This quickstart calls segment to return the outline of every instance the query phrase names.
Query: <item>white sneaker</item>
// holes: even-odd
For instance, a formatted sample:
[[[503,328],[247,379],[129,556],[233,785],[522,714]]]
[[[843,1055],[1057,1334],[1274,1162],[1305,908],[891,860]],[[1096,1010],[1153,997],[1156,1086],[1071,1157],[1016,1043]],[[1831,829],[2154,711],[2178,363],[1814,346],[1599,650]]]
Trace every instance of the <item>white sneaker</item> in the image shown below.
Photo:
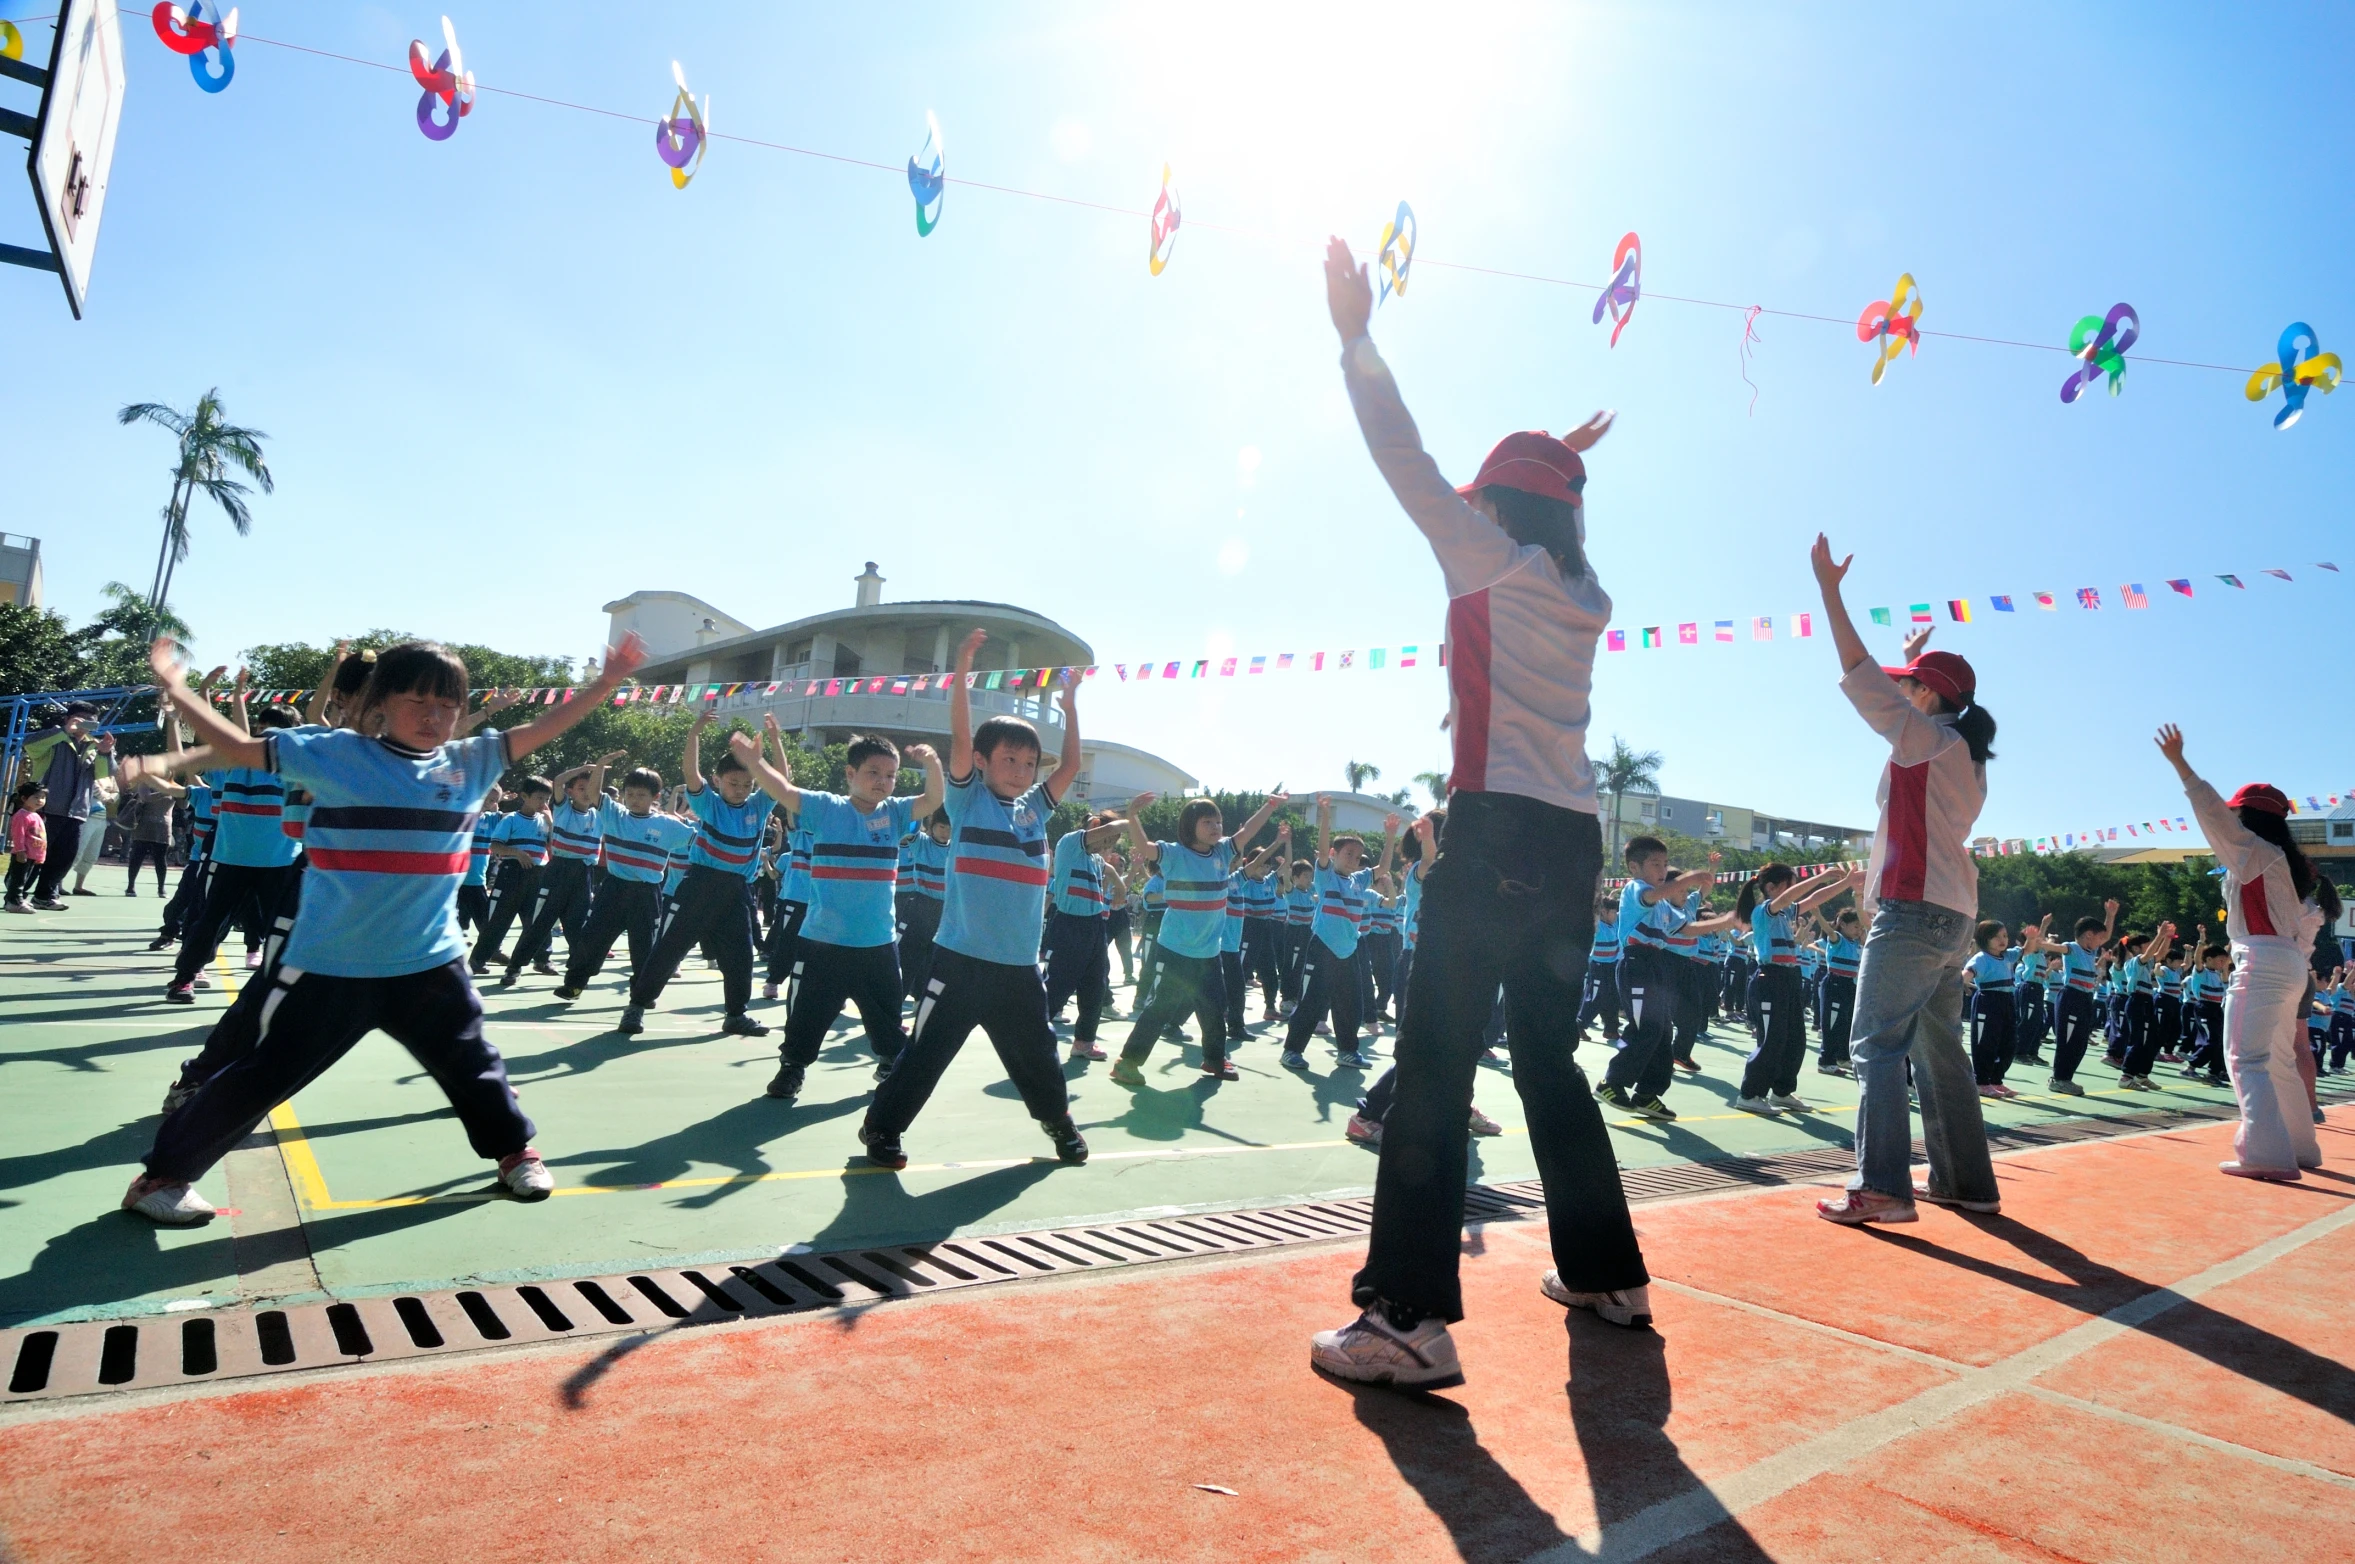
[[[548,1199],[555,1187],[552,1175],[536,1151],[528,1148],[500,1162],[499,1181],[510,1195],[520,1201],[533,1202]]]
[[[1339,1329],[1319,1332],[1312,1337],[1311,1360],[1315,1367],[1335,1377],[1352,1382],[1422,1390],[1449,1388],[1465,1383],[1455,1347],[1444,1322],[1430,1318],[1403,1332],[1389,1325],[1375,1309],[1368,1309],[1354,1322]]]
[[[1472,1134],[1478,1136],[1496,1136],[1504,1133],[1504,1127],[1475,1106],[1470,1109],[1470,1129]]]
[[[1590,1293],[1572,1292],[1561,1281],[1557,1270],[1548,1270],[1541,1279],[1541,1292],[1549,1299],[1565,1307],[1590,1309],[1607,1322],[1630,1328],[1649,1327],[1653,1321],[1647,1285],[1629,1289]]]
[[[1772,1093],[1767,1100],[1771,1106],[1779,1110],[1789,1112],[1807,1112],[1807,1104],[1796,1095],[1787,1093]]]
[[[187,1183],[168,1182],[144,1175],[134,1179],[122,1201],[122,1207],[160,1225],[178,1227],[204,1225],[217,1214],[216,1209]]]
[[[1767,1116],[1777,1116],[1782,1110],[1769,1098],[1737,1097],[1732,1104],[1737,1110]]]

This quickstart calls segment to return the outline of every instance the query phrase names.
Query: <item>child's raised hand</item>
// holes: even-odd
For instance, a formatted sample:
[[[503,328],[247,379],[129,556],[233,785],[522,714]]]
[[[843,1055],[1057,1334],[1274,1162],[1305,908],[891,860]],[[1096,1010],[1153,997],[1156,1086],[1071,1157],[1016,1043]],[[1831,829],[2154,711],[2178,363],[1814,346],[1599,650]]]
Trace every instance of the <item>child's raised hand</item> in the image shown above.
[[[648,650],[644,641],[635,631],[626,634],[620,645],[609,646],[599,681],[610,688],[636,672],[648,659]]]
[[[697,712],[690,725],[690,735],[698,735],[708,727],[713,719],[714,713],[711,705],[705,704]]]
[[[966,670],[987,639],[987,633],[985,629],[977,627],[968,633],[960,645],[958,653],[957,665],[960,671]]]
[[[1373,306],[1373,294],[1366,268],[1356,263],[1346,242],[1336,236],[1329,238],[1325,267],[1329,312],[1336,329],[1345,344],[1367,333]]]
[[[1133,797],[1129,805],[1129,818],[1136,819],[1146,807],[1155,801],[1157,794],[1150,792],[1143,792]]]
[[[148,660],[150,668],[160,685],[167,689],[184,688],[185,684],[182,669],[183,652],[176,640],[168,636],[159,636],[151,643]]]
[[[905,757],[916,762],[920,766],[933,761],[937,758],[936,752],[930,745],[920,744],[911,745],[904,751]]]
[[[741,760],[749,763],[758,758],[757,741],[748,733],[737,729],[728,735],[728,746],[731,752]]]
[[[1820,588],[1828,592],[1837,591],[1853,563],[1853,553],[1835,562],[1826,535],[1819,533],[1810,551],[1810,563]]]

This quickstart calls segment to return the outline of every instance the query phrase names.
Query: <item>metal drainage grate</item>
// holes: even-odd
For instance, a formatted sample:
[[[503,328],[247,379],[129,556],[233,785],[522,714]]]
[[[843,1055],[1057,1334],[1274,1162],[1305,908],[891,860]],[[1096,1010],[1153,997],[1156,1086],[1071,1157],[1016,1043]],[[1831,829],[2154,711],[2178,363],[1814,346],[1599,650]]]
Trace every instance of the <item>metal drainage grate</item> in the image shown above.
[[[0,1360],[10,1371],[0,1404],[215,1382],[280,1372],[851,1307],[993,1283],[1360,1237],[1370,1227],[1372,1200],[1356,1197],[1284,1207],[1105,1222],[1028,1233],[877,1246],[767,1260],[264,1309],[242,1307],[155,1317],[0,1330]],[[1725,1159],[1623,1170],[1629,1200],[1639,1203],[1825,1178],[1854,1166],[1851,1151],[1829,1148],[1785,1156]],[[2170,1111],[1991,1132],[1998,1145],[2040,1145],[2109,1137],[2234,1116],[2230,1110]],[[1470,1187],[1465,1204],[1468,1224],[1543,1215],[1542,1186],[1535,1180]]]

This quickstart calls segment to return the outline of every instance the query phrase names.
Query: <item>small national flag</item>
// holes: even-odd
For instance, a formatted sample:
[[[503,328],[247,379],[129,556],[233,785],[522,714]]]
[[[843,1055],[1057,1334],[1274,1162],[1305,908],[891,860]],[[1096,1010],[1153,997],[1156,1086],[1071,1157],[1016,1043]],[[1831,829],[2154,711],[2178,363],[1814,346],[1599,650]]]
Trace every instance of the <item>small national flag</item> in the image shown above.
[[[1968,623],[1972,621],[1967,599],[1947,600],[1950,616],[1955,622]]]
[[[1802,612],[1794,615],[1792,621],[1794,638],[1812,638],[1812,614]]]
[[[1263,674],[1266,669],[1266,655],[1255,655],[1251,658],[1248,668],[1248,672],[1253,675]]]
[[[2098,589],[2086,587],[2078,589],[2076,596],[2081,607],[2090,610],[2098,611],[2101,605]]]
[[[1165,679],[1174,679],[1179,677],[1180,664],[1174,660],[1166,663],[1160,676]]]
[[[2165,583],[2171,589],[2188,598],[2194,595],[2192,584],[2189,579],[2170,579]]]
[[[1875,607],[1868,610],[1872,624],[1887,626],[1892,624],[1891,611],[1885,607]]]
[[[1714,622],[1714,639],[1720,642],[1731,642],[1735,639],[1733,620],[1722,620]]]
[[[766,687],[765,694],[771,696],[775,695],[779,687],[779,681],[770,681]]]
[[[2236,589],[2245,590],[2245,584],[2236,575],[2222,574],[2217,578],[2227,585]]]
[[[2318,810],[2322,807],[2313,795],[2308,795],[2305,800],[2307,807],[2311,810]]]
[[[2122,584],[2121,591],[2124,606],[2129,609],[2145,609],[2148,605],[2148,598],[2140,584]]]
[[[2010,613],[2015,611],[2012,597],[2005,595],[1995,595],[1990,598],[1991,605],[1998,612]]]
[[[2276,577],[2286,582],[2294,580],[2289,572],[2283,569],[2268,567],[2262,573]]]
[[[2323,569],[2336,573],[2340,573],[2339,567],[2333,563],[2317,561],[2315,563],[2317,567]]]
[[[888,681],[886,676],[877,676],[868,681],[866,688],[867,693],[881,693],[885,691]]]
[[[2135,837],[2137,833],[2133,824],[2129,823],[2126,827],[2129,837]]]
[[[1678,644],[1687,646],[1698,645],[1698,622],[1685,622],[1679,624],[1677,628]]]
[[[1626,648],[1626,631],[1617,629],[1607,631],[1606,637],[1606,650],[1612,652],[1623,652]]]
[[[1369,651],[1368,658],[1368,666],[1373,669],[1379,669],[1385,667],[1386,649],[1376,648]]]
[[[1920,603],[1908,607],[1911,624],[1919,625],[1935,623],[1930,604]]]
[[[842,691],[842,681],[838,678],[827,680],[825,694],[829,697],[839,696]]]
[[[1773,637],[1772,616],[1759,616],[1753,618],[1752,631],[1754,641],[1771,641]]]
[[[1291,669],[1294,659],[1294,653],[1287,652],[1278,655],[1276,666],[1277,671],[1287,671]]]
[[[1323,671],[1326,655],[1322,650],[1312,654],[1311,671]]]
[[[1126,682],[1128,678],[1127,667],[1126,663],[1115,663],[1116,673],[1122,682]]]
[[[1654,649],[1662,647],[1664,643],[1661,627],[1644,627],[1641,631],[1641,645],[1643,649]]]
[[[804,691],[805,698],[817,696],[820,692],[820,681],[810,680]]]
[[[1228,657],[1222,660],[1218,676],[1230,678],[1235,675],[1239,660],[1235,657]]]
[[[1198,659],[1193,663],[1190,676],[1197,679],[1204,676],[1208,667],[1208,659]]]
[[[910,692],[910,681],[905,678],[896,678],[891,686],[891,693],[898,695],[904,695]]]
[[[1419,648],[1415,646],[1405,646],[1400,649],[1400,656],[1398,666],[1402,668],[1417,666]]]
[[[1448,644],[1443,642],[1438,644],[1438,664],[1442,667],[1448,666]]]
[[[1344,650],[1340,655],[1338,668],[1346,669],[1353,666],[1356,654],[1354,650]]]
[[[2056,609],[2056,602],[2052,593],[2041,591],[2031,593],[2039,609],[2047,611],[2052,611]]]
[[[994,690],[1001,687],[1005,679],[1005,670],[998,670],[989,672],[984,683],[984,688]]]

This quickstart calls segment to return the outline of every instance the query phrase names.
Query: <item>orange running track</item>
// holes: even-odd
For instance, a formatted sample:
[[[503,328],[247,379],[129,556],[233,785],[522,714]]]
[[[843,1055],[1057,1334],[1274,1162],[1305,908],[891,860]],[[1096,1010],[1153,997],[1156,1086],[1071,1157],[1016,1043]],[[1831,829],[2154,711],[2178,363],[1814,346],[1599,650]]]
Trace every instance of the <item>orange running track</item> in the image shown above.
[[[1433,1397],[1341,1389],[1307,1368],[1307,1334],[1343,1320],[1354,1244],[1003,1286],[847,1312],[356,1370],[238,1389],[27,1408],[0,1425],[0,1551],[25,1564],[108,1561],[961,1559],[2350,1560],[2355,1547],[2355,1176],[2355,1110],[2336,1109],[2322,1137],[2328,1170],[2292,1187],[2221,1178],[2229,1125],[2033,1151],[1998,1160],[2006,1212],[1984,1219],[1925,1208],[1918,1226],[1853,1231],[1814,1219],[1815,1189],[1781,1188],[1640,1208],[1658,1328],[1626,1332],[1542,1300],[1543,1224],[1499,1222],[1466,1236],[1465,1387]]]

